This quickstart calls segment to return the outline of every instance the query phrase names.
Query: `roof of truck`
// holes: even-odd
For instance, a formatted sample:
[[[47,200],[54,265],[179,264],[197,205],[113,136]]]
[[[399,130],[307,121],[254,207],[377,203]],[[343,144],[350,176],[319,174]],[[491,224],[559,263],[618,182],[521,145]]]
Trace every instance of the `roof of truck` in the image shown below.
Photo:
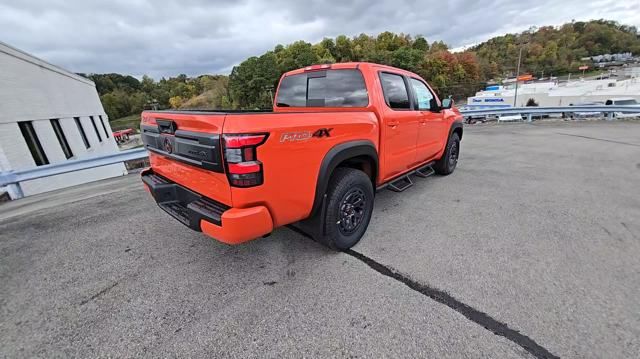
[[[307,66],[306,67],[289,71],[283,74],[283,76],[287,76],[304,73],[304,72],[325,70],[328,69],[353,69],[366,67],[371,68],[384,69],[400,73],[414,76],[418,76],[418,75],[406,70],[385,65],[367,62],[343,62],[345,63],[322,64],[318,64]]]

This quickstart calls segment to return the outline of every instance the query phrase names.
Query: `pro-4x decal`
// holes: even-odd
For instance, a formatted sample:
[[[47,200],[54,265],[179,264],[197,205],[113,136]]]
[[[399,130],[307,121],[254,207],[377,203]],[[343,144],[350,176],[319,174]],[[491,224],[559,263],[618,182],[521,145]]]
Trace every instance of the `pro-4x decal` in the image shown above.
[[[334,128],[321,128],[313,132],[309,131],[289,132],[283,133],[280,138],[280,142],[285,142],[302,141],[307,140],[313,137],[321,138],[324,137],[331,137],[331,132]]]

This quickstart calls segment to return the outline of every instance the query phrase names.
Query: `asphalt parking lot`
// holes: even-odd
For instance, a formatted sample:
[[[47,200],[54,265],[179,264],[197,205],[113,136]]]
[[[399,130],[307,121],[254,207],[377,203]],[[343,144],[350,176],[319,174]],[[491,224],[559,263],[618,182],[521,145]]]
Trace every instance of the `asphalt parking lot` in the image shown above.
[[[0,357],[419,357],[517,358],[526,357],[621,358],[639,357],[640,345],[640,122],[583,122],[468,126],[465,130],[459,167],[452,176],[416,179],[416,185],[402,193],[378,192],[373,218],[367,234],[351,253],[334,253],[288,229],[278,229],[271,237],[231,248],[187,229],[157,208],[134,174],[0,205]]]

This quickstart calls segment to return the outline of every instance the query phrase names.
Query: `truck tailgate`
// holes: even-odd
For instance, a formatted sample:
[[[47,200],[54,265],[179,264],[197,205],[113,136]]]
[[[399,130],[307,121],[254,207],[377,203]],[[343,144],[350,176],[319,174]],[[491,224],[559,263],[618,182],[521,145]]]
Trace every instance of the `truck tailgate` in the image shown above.
[[[221,136],[226,114],[213,114],[154,112],[145,111],[142,115],[141,132],[143,141],[149,153],[150,164],[155,173],[204,196],[227,205],[232,206],[230,185],[224,172],[221,148]]]

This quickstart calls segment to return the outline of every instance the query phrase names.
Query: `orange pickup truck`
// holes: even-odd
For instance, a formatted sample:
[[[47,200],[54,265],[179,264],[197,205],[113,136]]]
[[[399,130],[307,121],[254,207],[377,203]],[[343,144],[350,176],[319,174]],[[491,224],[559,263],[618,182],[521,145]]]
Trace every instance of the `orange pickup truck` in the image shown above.
[[[142,115],[142,139],[149,152],[150,167],[142,172],[142,180],[160,207],[183,224],[225,243],[236,244],[270,234],[276,227],[290,225],[333,249],[344,250],[356,244],[366,231],[372,214],[375,191],[385,188],[401,192],[412,184],[410,175],[425,177],[435,173],[448,176],[456,168],[462,135],[462,116],[449,99],[440,100],[425,81],[416,74],[392,67],[369,63],[341,63],[329,65],[315,65],[285,73],[281,78],[272,111],[145,111]]]

